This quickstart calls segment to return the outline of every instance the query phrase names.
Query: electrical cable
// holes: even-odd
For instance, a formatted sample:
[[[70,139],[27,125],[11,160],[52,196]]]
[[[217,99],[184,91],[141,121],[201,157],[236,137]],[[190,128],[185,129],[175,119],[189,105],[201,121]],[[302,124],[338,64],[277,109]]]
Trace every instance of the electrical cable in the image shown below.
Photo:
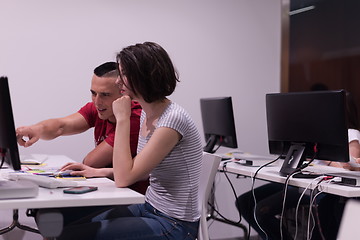
[[[295,215],[295,232],[294,239],[297,239],[298,225],[298,213],[301,201],[301,200],[305,194],[306,192],[315,181],[325,178],[327,176],[320,176],[318,177],[317,177],[310,182],[303,191],[299,198],[296,208]],[[311,204],[311,200],[310,198],[310,202]]]
[[[282,154],[275,159],[259,167],[256,171],[252,177],[252,185],[251,190],[253,198],[254,204],[253,214],[254,220],[257,225],[261,231],[265,234],[266,239],[268,239],[268,235],[267,234],[264,230],[260,225],[257,219],[256,214],[257,203],[254,188],[256,177],[259,171],[263,168],[271,164],[272,164],[278,160],[279,160],[282,155]],[[251,228],[250,224],[249,222],[248,234],[247,238],[249,239],[250,238]]]
[[[317,147],[317,143],[315,143],[313,147],[313,151],[314,153],[312,157],[309,162],[305,163],[298,167],[289,174],[287,176],[285,181],[284,192],[284,199],[285,199],[287,189],[287,185],[290,179],[290,177],[299,172],[303,169],[307,167],[313,162],[316,157],[318,151]],[[282,213],[280,221],[280,232],[281,240],[283,239],[282,227],[282,223],[283,213]],[[287,200],[284,200],[283,204],[283,210],[285,207],[285,201]]]
[[[302,198],[305,193],[313,183],[315,181],[320,180],[317,184],[314,190],[316,189],[323,180],[327,178],[327,176],[319,176],[311,181],[304,190],[301,195],[298,202],[296,209],[296,215],[295,219],[296,223],[296,229],[294,238],[295,240],[297,236],[298,224],[297,222],[298,218],[298,211],[300,204]],[[309,208],[311,211],[312,207],[312,200],[310,196],[310,203],[309,201],[310,208]],[[312,212],[309,212],[309,217],[311,213],[313,217],[313,215]],[[312,231],[311,231],[312,233],[315,226],[315,225],[314,224]],[[313,190],[312,189],[311,195],[313,194]]]
[[[0,168],[1,170],[5,161],[6,155],[6,149],[0,148],[1,161],[0,166]]]
[[[320,180],[320,181],[315,188],[311,191],[310,198],[310,202],[308,214],[307,229],[307,240],[310,240],[314,227],[310,230],[311,221],[312,219],[315,225],[315,220],[312,212],[312,208],[314,196],[316,196],[316,194],[314,195],[315,190],[316,192],[316,188],[318,185],[323,180]]]
[[[226,168],[227,162],[224,162],[223,167],[223,172],[230,185],[230,186],[235,197],[235,201],[237,198],[237,194],[235,189],[230,179],[227,174]],[[241,222],[242,218],[242,216],[239,208],[238,207],[239,217],[239,221],[235,223],[237,223],[237,224]],[[223,218],[226,220],[229,220],[225,218]]]
[[[320,220],[318,212],[318,204],[314,204],[316,220],[317,220],[317,224],[319,233],[322,240],[325,240],[325,237],[323,233]],[[337,182],[338,180],[338,178],[336,177],[330,177],[330,179],[325,181],[328,183],[326,184],[331,184],[333,182]],[[321,190],[321,192],[325,191],[326,190]]]
[[[282,229],[284,214],[285,210],[286,200],[287,190],[289,182],[291,176],[295,175],[298,172],[294,172],[289,175],[288,176],[285,181],[284,194],[283,202],[282,207],[282,211],[280,217],[280,239],[282,240],[283,238],[283,234]]]
[[[317,196],[323,192],[318,192],[318,193],[314,195],[313,200],[312,199],[311,204],[309,208],[309,213],[308,226],[307,230],[308,228],[308,234],[307,239],[310,240],[312,237],[313,232],[315,228],[316,223],[312,208],[312,207]],[[310,231],[310,229],[311,221],[309,221],[312,220],[314,224],[313,225],[311,229]],[[309,218],[311,217],[311,219]]]
[[[214,212],[221,218],[226,222],[227,222],[233,225],[240,224],[242,217],[240,211],[238,211],[239,216],[239,220],[238,221],[234,221],[230,219],[229,219],[220,213],[217,209],[215,195],[214,191],[215,187],[212,188],[213,203],[210,201],[208,201],[208,205],[210,206],[212,211]],[[237,194],[233,185],[230,179],[227,174],[226,169],[226,164],[229,162],[231,162],[231,160],[227,160],[229,161],[224,161],[223,164],[222,170],[226,177],[230,185],[232,190],[236,200],[237,197]],[[212,219],[216,220],[215,218]]]
[[[314,190],[318,189],[318,193],[315,194],[312,198],[310,203],[310,207],[312,206],[316,206],[318,205],[314,203],[316,199],[316,197],[325,191],[325,188],[320,188],[325,186],[321,186],[320,183],[325,181],[325,183],[329,184],[335,180],[332,176],[331,179],[327,179],[329,178],[328,176],[324,176],[317,184]],[[308,229],[309,233],[308,234],[308,239],[310,239],[312,238],[312,234],[315,227],[316,222],[317,223],[319,230],[320,235],[323,240],[325,240],[325,238],[322,232],[322,231],[319,218],[317,211],[317,206],[316,209],[316,217],[317,221],[315,221],[315,218],[312,212],[312,208],[309,208],[309,215],[312,214],[313,220],[315,224],[314,225],[311,231],[309,231],[309,223],[308,224]]]

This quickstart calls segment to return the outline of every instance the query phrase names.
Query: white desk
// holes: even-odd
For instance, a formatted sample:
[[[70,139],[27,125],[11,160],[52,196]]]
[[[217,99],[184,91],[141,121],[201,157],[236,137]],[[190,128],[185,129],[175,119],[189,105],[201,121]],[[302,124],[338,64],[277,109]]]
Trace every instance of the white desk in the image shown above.
[[[345,197],[360,197],[360,187],[354,187],[342,185],[331,183],[326,183],[324,182],[320,184],[324,192]],[[272,166],[270,167],[264,167],[257,173],[256,178],[268,181],[280,183],[285,183],[286,177],[280,176],[279,171],[281,166]],[[234,162],[228,162],[226,166],[226,172],[237,174],[250,177],[253,177],[258,167],[254,167],[242,165]],[[312,182],[312,179],[290,178],[289,185],[305,188]],[[320,166],[317,169],[322,172],[326,172],[330,173],[347,171],[342,169],[332,167]],[[318,182],[313,182],[310,187],[310,189],[314,189]],[[223,163],[220,163],[219,170],[223,171]]]
[[[81,185],[88,186],[97,186],[99,190],[83,194],[65,194],[61,188],[57,189],[48,189],[40,187],[38,196],[33,198],[15,199],[0,199],[0,209],[14,209],[15,213],[12,225],[9,230],[13,229],[16,226],[25,230],[37,232],[37,230],[33,231],[32,229],[22,225],[17,222],[17,209],[21,209],[26,208],[30,209],[51,208],[73,207],[86,206],[94,206],[117,205],[127,204],[144,203],[144,196],[128,188],[117,188],[114,183],[114,182],[106,178],[93,178],[81,181]],[[59,155],[50,156],[43,166],[30,166],[33,168],[58,168],[68,162],[72,162],[73,160],[65,156]]]
[[[65,194],[61,188],[57,189],[53,189],[39,188],[39,192],[38,196],[34,198],[16,199],[4,199],[0,200],[0,209],[9,209],[32,208],[52,208],[69,207],[86,206],[130,204],[135,203],[144,203],[144,196],[128,188],[116,188],[114,182],[106,178],[93,178],[81,182],[81,185],[88,186],[97,186],[99,190],[83,194]]]
[[[31,208],[43,208],[66,207],[88,206],[103,205],[142,203],[144,202],[144,196],[128,188],[116,188],[114,182],[106,178],[91,178],[84,181],[78,182],[82,185],[87,186],[97,186],[99,190],[84,194],[64,194],[62,189],[48,189],[40,187],[38,196],[34,198],[18,199],[6,199],[0,200],[0,209]],[[42,166],[29,166],[34,169],[43,169],[52,168],[57,169],[69,162],[75,162],[71,159],[62,155],[50,155]]]

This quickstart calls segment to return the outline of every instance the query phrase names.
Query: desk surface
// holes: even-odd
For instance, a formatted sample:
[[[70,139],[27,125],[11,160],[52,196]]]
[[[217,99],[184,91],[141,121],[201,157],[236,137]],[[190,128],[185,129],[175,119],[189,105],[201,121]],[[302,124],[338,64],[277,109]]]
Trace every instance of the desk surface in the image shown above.
[[[356,187],[341,185],[333,183],[326,183],[324,182],[320,184],[322,190],[328,193],[346,197],[360,197],[360,187]],[[286,177],[280,176],[279,171],[281,166],[263,167],[257,174],[256,178],[268,181],[280,183],[285,183]],[[235,162],[228,162],[226,166],[226,172],[243,175],[244,176],[253,177],[258,167],[254,167],[242,165]],[[314,189],[318,183],[310,179],[290,178],[289,185],[298,187],[305,188],[309,186],[310,189]],[[341,169],[335,168],[326,168],[325,166],[321,166],[322,170],[325,170],[329,172],[333,173],[337,171],[343,172],[346,171]],[[218,170],[223,170],[223,163],[221,163]]]
[[[34,198],[14,199],[4,199],[0,200],[0,209],[34,208],[49,208],[66,207],[89,206],[114,205],[140,203],[144,203],[144,196],[128,188],[116,188],[114,182],[106,178],[93,178],[82,181],[81,185],[88,186],[97,186],[99,190],[83,194],[65,194],[61,188],[53,189],[39,188],[39,192],[38,196]],[[52,167],[61,166],[65,163],[73,161],[65,156],[59,155],[54,156],[50,156],[43,167]]]

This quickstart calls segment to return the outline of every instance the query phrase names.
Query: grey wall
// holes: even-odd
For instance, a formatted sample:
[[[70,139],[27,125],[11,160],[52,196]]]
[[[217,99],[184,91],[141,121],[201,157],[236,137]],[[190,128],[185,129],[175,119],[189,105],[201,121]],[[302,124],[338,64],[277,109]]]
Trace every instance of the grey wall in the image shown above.
[[[280,18],[281,4],[280,0],[204,0],[195,1],[141,0],[72,1],[68,0],[60,1],[36,0],[31,1],[9,0],[0,0],[0,27],[1,31],[0,58],[0,74],[9,76],[16,126],[27,125],[45,119],[68,115],[78,110],[86,101],[90,101],[90,82],[93,68],[104,61],[114,60],[115,54],[125,46],[139,42],[154,41],[162,45],[171,56],[180,74],[180,84],[171,98],[187,109],[193,117],[202,133],[199,99],[203,97],[232,96],[234,108],[239,148],[245,151],[258,154],[268,154],[267,146],[265,112],[265,94],[269,92],[278,92],[280,87]],[[20,148],[21,154],[34,153],[64,154],[78,161],[93,147],[92,131],[77,136],[65,137],[49,142],[41,141],[31,148]],[[235,231],[230,231],[229,235],[240,235]],[[232,195],[229,201],[233,204]]]

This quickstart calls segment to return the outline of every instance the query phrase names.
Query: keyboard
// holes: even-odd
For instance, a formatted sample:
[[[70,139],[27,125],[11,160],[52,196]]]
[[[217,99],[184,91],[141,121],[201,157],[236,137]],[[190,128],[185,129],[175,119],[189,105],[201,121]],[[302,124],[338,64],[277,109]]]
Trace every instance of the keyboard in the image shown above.
[[[62,179],[51,177],[33,174],[25,173],[9,173],[8,178],[11,180],[23,180],[30,181],[36,184],[41,187],[53,189],[55,188],[59,188],[72,187],[79,186],[78,181],[75,181],[66,179]]]

